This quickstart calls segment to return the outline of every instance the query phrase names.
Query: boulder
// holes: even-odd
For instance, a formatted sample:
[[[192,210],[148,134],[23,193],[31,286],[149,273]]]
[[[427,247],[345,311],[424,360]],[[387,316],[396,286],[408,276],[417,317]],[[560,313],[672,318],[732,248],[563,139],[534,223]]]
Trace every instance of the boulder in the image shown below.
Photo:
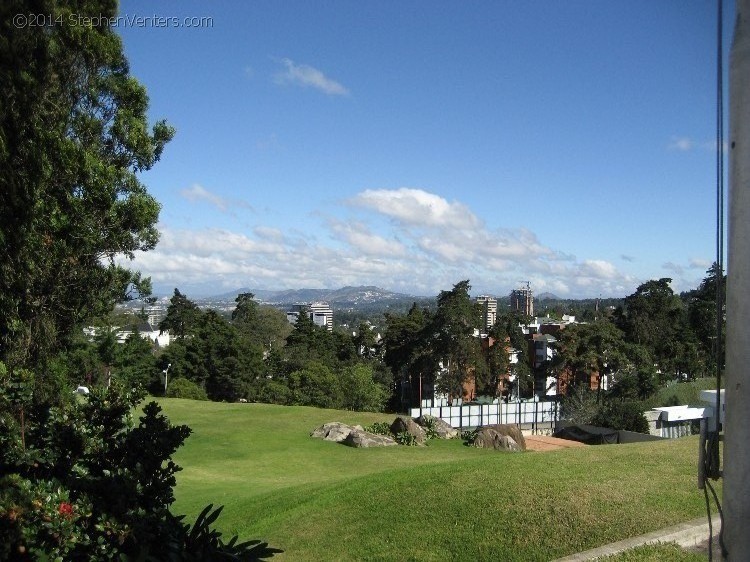
[[[518,452],[526,450],[526,444],[523,435],[518,427],[513,425],[500,424],[496,425],[481,427],[477,433],[472,445],[476,447],[507,451]]]
[[[449,423],[439,418],[429,415],[423,415],[415,419],[417,424],[424,428],[432,419],[433,428],[441,439],[453,439],[459,437],[459,431],[451,426]]]
[[[372,433],[366,431],[352,430],[341,443],[345,445],[357,448],[379,447],[388,446],[394,446],[399,444],[391,437]]]
[[[520,446],[522,450],[526,450],[526,443],[525,438],[521,430],[517,425],[511,424],[497,424],[495,425],[488,426],[502,435],[506,435],[511,438]]]
[[[311,432],[311,437],[317,438],[321,438],[328,441],[341,442],[356,428],[339,422],[329,422],[317,428]]]
[[[399,416],[394,421],[391,425],[390,428],[393,435],[398,435],[399,433],[406,432],[414,436],[417,444],[424,444],[426,441],[426,434],[423,428],[415,422],[412,418]]]

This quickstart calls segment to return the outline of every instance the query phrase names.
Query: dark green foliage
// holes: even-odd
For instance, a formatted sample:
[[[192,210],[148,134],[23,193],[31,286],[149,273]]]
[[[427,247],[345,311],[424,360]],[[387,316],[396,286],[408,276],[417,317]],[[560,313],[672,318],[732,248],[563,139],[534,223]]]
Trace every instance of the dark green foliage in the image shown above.
[[[633,400],[624,400],[610,399],[603,402],[601,406],[592,420],[592,425],[611,428],[611,429],[632,431],[642,433],[649,433],[649,428],[648,423],[644,415],[644,408],[641,402]]]
[[[461,439],[464,443],[464,445],[469,446],[473,446],[480,428],[475,428],[471,430],[466,430],[462,431],[460,435]]]
[[[342,398],[341,407],[348,410],[377,412],[383,410],[387,396],[387,389],[375,380],[372,365],[358,364],[343,369],[340,376],[340,382],[342,389]]]
[[[234,536],[226,544],[221,538],[221,533],[211,527],[221,513],[223,505],[212,511],[214,505],[208,504],[199,515],[192,527],[186,524],[179,524],[181,531],[176,540],[170,543],[169,560],[179,560],[183,562],[226,561],[250,562],[258,560],[263,560],[283,551],[269,547],[267,543],[255,540],[238,543],[238,537]],[[180,521],[182,516],[175,520]]]
[[[424,417],[422,426],[424,430],[427,439],[435,439],[440,437],[436,429],[435,425],[435,418],[429,417]]]
[[[578,324],[567,327],[561,332],[557,346],[558,353],[555,364],[556,368],[570,372],[574,384],[588,381],[592,373],[598,373],[600,384],[603,378],[619,371],[630,363],[627,357],[627,345],[624,339],[624,333],[608,320],[602,320],[589,324]]]
[[[646,408],[643,402],[636,398],[637,392],[628,380],[625,384],[627,388],[618,388],[620,383],[616,384],[612,390],[602,393],[591,391],[582,385],[578,385],[562,400],[562,412],[564,419],[568,420],[575,424],[584,424],[643,433],[649,433],[648,423],[643,414]]]
[[[697,352],[697,342],[688,322],[687,308],[678,296],[674,294],[670,286],[671,279],[664,278],[657,280],[652,280],[640,285],[634,293],[626,298],[624,309],[617,312],[617,323],[624,332],[628,341],[644,347],[650,354],[662,373],[665,380],[670,380],[685,374],[695,376],[705,368],[701,366],[702,361]]]
[[[567,395],[563,397],[561,404],[561,412],[563,419],[567,420],[574,424],[585,424],[592,425],[594,419],[598,414],[600,407],[600,397],[598,397],[596,392],[590,390],[587,386],[579,384],[572,387]]]
[[[398,383],[393,392],[391,404],[397,409],[402,409],[418,402],[420,394],[420,384],[434,381],[437,366],[429,345],[429,335],[432,313],[414,303],[406,315],[386,314],[386,327],[382,342],[384,349],[383,362],[389,367],[394,378]]]
[[[386,422],[375,422],[372,424],[364,427],[365,431],[376,434],[390,436],[391,434],[390,424]]]
[[[145,395],[140,390],[129,390],[114,381],[109,389],[95,388],[88,397],[72,398],[56,405],[35,403],[32,399],[33,379],[31,372],[20,369],[10,372],[0,362],[0,559],[29,560],[40,559],[83,560],[119,559],[121,555],[137,559],[192,560],[193,552],[237,552],[236,540],[223,544],[208,527],[216,517],[198,521],[191,532],[168,511],[174,499],[175,473],[181,469],[170,459],[191,432],[187,426],[171,426],[155,402],[147,403],[137,424],[132,414]],[[273,553],[261,545],[259,552]]]
[[[178,378],[169,381],[167,392],[167,396],[173,398],[179,398],[197,400],[208,400],[209,398],[204,389],[191,381],[183,378]]]
[[[309,405],[324,408],[336,408],[340,406],[342,399],[342,388],[337,376],[324,364],[311,361],[306,368],[294,372],[289,375],[287,380],[291,395],[291,404],[298,405]]]
[[[715,374],[716,356],[718,350],[719,364],[723,370],[724,362],[726,334],[725,312],[726,294],[726,276],[719,271],[718,265],[714,263],[697,289],[681,294],[681,298],[687,305],[688,323],[695,336],[699,356],[702,360],[703,376],[708,375]],[[723,304],[719,313],[721,318],[721,332],[717,334],[717,295]],[[695,376],[702,376],[700,372]],[[715,349],[719,344],[719,350]]]
[[[149,130],[147,119],[148,99],[144,88],[130,75],[118,33],[108,25],[77,25],[71,13],[103,22],[116,15],[117,2],[90,0],[69,5],[65,2],[9,0],[0,9],[0,184],[0,358],[10,366],[35,366],[66,346],[84,319],[108,312],[115,301],[150,293],[149,281],[115,264],[116,256],[133,257],[135,251],[152,249],[158,241],[156,226],[160,206],[138,179],[138,174],[153,167],[174,131],[162,121]],[[13,14],[43,14],[57,22],[53,25],[16,27],[11,23]]]
[[[479,339],[473,333],[481,325],[481,309],[470,297],[469,292],[471,287],[468,280],[457,283],[451,291],[442,291],[438,296],[437,310],[430,328],[430,346],[435,360],[442,360],[443,368],[440,376],[436,382],[438,390],[455,398],[463,397],[463,385],[472,375],[479,382],[478,387],[486,386],[487,371]]]
[[[194,302],[189,299],[175,287],[174,294],[170,300],[170,304],[167,309],[167,313],[164,319],[160,322],[159,327],[160,331],[169,331],[176,339],[183,339],[194,332],[202,315],[201,311]]]
[[[171,364],[170,374],[174,377],[180,377],[191,381],[204,389],[212,400],[235,401],[248,393],[248,386],[261,372],[261,353],[259,349],[247,346],[235,327],[216,311],[210,310],[203,312],[186,307],[191,311],[189,323],[179,322],[177,326],[182,326],[184,330],[183,337],[176,340],[164,351],[159,360],[162,369]]]
[[[260,305],[255,301],[253,293],[242,293],[236,299],[237,305],[231,316],[232,325],[236,327],[245,345],[254,348],[254,352],[258,354],[279,350],[285,345],[286,339],[292,331],[292,327],[287,320],[284,313],[273,307],[265,305]]]
[[[417,437],[408,432],[404,431],[396,434],[394,436],[395,441],[401,445],[410,446],[418,446]]]

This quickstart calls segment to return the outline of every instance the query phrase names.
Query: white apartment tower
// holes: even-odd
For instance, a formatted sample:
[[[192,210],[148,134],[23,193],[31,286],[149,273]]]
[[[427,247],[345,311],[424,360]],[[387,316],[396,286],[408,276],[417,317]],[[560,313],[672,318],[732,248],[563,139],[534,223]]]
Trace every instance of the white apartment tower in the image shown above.
[[[490,328],[496,323],[497,317],[497,299],[493,297],[485,295],[481,295],[476,298],[476,302],[482,306],[482,314],[484,330],[485,332],[489,332]]]
[[[316,326],[326,327],[328,331],[333,331],[333,311],[329,304],[325,302],[313,302],[305,304],[295,304],[292,311],[287,312],[287,319],[290,323],[294,324],[302,311],[306,310],[309,317]]]
[[[308,308],[311,318],[316,325],[326,327],[329,331],[333,331],[333,311],[330,305],[325,302],[312,302]]]

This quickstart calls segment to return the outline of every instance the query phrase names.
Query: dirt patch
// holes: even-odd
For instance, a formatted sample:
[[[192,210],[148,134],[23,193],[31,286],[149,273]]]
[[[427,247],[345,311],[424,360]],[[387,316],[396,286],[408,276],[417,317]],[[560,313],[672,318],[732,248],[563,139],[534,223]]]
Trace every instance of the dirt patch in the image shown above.
[[[525,435],[527,450],[532,451],[547,451],[568,448],[576,448],[587,447],[587,445],[579,442],[570,440],[557,438],[549,436],[537,435]]]

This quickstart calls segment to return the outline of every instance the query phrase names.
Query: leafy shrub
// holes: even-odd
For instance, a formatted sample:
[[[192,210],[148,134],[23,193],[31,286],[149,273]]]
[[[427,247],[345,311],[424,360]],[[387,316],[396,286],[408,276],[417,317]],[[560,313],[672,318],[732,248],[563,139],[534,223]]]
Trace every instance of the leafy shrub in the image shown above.
[[[473,428],[475,429],[462,431],[460,435],[462,440],[463,440],[465,445],[471,446],[474,442],[479,431],[479,428]]]
[[[376,434],[390,436],[391,432],[390,425],[386,422],[375,422],[372,424],[364,427],[365,431]]]
[[[436,439],[441,438],[436,429],[436,423],[435,418],[431,417],[425,416],[422,421],[424,422],[422,426],[425,431],[426,439]]]
[[[197,400],[209,400],[205,390],[197,384],[185,378],[176,378],[169,383],[166,396],[173,398],[179,398]]]
[[[629,401],[609,400],[604,403],[599,411],[592,421],[594,425],[611,428],[611,429],[632,431],[642,433],[649,433],[649,426],[644,414],[644,409],[642,404],[637,401]]]
[[[397,443],[408,446],[415,446],[418,444],[415,436],[405,431],[396,434],[394,437]]]
[[[136,425],[133,413],[146,394],[140,389],[128,389],[114,381],[109,389],[96,388],[85,398],[54,404],[33,402],[33,373],[21,370],[10,373],[0,362],[0,560],[212,560],[227,559],[251,560],[272,556],[276,551],[264,543],[242,546],[234,538],[225,544],[209,527],[220,511],[199,519],[192,528],[170,513],[169,507],[174,500],[175,473],[181,469],[170,459],[191,432],[188,426],[172,426],[154,401],[146,405]],[[213,553],[201,558],[200,552]]]

